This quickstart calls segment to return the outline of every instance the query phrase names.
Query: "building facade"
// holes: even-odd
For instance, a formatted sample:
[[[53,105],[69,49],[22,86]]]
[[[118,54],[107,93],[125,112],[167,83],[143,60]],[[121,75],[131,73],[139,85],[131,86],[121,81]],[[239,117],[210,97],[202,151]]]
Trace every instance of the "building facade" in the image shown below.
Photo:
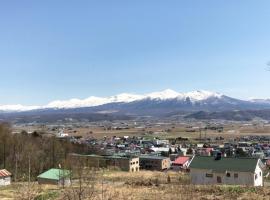
[[[6,186],[11,184],[11,176],[12,174],[8,171],[6,169],[2,169],[1,171],[0,169],[0,186]]]
[[[69,156],[72,160],[76,162],[77,161],[81,162],[82,164],[89,167],[106,168],[113,167],[118,168],[123,171],[134,172],[136,172],[140,170],[140,168],[139,157],[133,156],[116,156],[118,155],[112,156],[108,156],[90,155],[70,154]]]
[[[37,177],[39,185],[40,184],[59,185],[68,186],[71,184],[71,172],[69,170],[55,169],[51,169],[41,174]]]
[[[195,156],[190,165],[190,171],[191,183],[194,184],[204,185],[209,184],[216,184],[235,185],[258,186],[263,186],[263,165],[260,159],[252,158],[221,158],[207,157]]]
[[[140,156],[140,168],[142,169],[149,170],[162,171],[170,168],[170,159],[166,157],[156,156]]]

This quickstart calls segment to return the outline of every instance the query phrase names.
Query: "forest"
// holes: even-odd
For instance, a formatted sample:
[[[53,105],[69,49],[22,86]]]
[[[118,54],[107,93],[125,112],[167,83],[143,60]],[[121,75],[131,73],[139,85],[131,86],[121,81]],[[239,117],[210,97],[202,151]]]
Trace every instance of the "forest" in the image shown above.
[[[90,153],[91,151],[86,145],[78,144],[74,144],[66,140],[59,140],[53,136],[39,132],[33,132],[32,134],[28,134],[25,130],[20,133],[12,134],[11,125],[7,123],[0,123],[0,168],[6,169],[12,173],[14,181],[25,181],[30,178],[33,182],[39,174],[51,168],[58,168],[59,166],[68,168],[68,153]]]

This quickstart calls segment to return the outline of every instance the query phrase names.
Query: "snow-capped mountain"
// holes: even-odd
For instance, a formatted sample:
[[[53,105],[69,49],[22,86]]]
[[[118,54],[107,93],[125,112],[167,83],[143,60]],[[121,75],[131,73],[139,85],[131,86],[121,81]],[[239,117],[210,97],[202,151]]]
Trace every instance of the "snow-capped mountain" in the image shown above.
[[[7,112],[15,111],[17,112],[26,111],[35,110],[40,108],[40,106],[24,106],[20,104],[16,104],[18,105],[0,105],[0,111]]]
[[[170,89],[168,89],[163,91],[150,93],[151,94],[140,95],[125,93],[120,94],[115,96],[105,97],[98,97],[92,96],[88,98],[84,99],[79,99],[75,98],[68,100],[57,100],[50,103],[44,106],[24,106],[19,104],[17,105],[0,105],[0,111],[15,111],[19,112],[22,111],[26,111],[40,109],[68,109],[73,108],[92,107],[99,106],[107,104],[116,103],[127,103],[144,100],[148,99],[153,100],[160,100],[162,101],[174,99],[181,100],[185,100],[189,98],[191,102],[201,101],[213,97],[221,97],[222,95],[217,93],[206,91],[200,90],[202,91],[196,91],[185,93],[179,93]]]
[[[141,112],[145,114],[148,112],[152,112],[159,113],[162,109],[162,113],[183,110],[185,111],[190,110],[194,111],[201,110],[220,110],[255,109],[262,109],[270,107],[270,100],[269,103],[269,107],[266,101],[258,100],[245,101],[229,97],[219,93],[201,90],[184,93],[180,93],[170,89],[167,90],[141,95],[125,93],[108,97],[98,97],[92,96],[85,99],[81,99],[59,100],[51,102],[46,105],[42,106],[5,105],[0,106],[0,111],[5,112],[17,112],[37,110],[45,110],[52,109],[50,110],[65,109],[74,109],[87,108],[97,112],[112,110],[127,113],[135,113],[137,114]]]

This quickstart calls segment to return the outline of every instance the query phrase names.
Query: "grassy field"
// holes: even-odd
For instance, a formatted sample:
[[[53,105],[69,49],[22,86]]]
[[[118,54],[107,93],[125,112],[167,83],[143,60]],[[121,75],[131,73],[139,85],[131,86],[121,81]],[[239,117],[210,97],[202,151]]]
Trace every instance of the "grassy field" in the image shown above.
[[[188,176],[182,173],[170,172],[169,173],[159,172],[142,171],[137,173],[132,173],[113,171],[105,171],[91,184],[86,184],[85,192],[89,189],[92,198],[87,198],[87,194],[83,199],[104,200],[111,200],[115,199],[124,200],[144,200],[181,199],[186,200],[197,199],[201,200],[234,199],[244,200],[253,199],[269,199],[270,191],[270,187],[253,188],[255,187],[225,186],[195,186],[190,184]],[[31,195],[30,199],[41,200],[47,199],[50,200],[54,200],[67,199],[65,195],[70,192],[72,194],[70,199],[78,199],[78,194],[79,187],[78,180],[74,182],[73,187],[66,188],[64,189],[58,186],[53,186],[39,185],[32,183],[30,187]],[[27,192],[28,190],[27,183],[22,183],[18,184],[13,184],[10,186],[0,188],[0,199],[2,200],[21,199],[19,200],[28,199]]]

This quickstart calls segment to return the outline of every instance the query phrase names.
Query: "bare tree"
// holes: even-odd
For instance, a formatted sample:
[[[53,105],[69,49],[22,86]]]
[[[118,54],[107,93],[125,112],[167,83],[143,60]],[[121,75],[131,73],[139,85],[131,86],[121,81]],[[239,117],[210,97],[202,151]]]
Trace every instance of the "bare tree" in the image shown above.
[[[70,169],[72,172],[72,178],[71,185],[64,190],[63,193],[63,199],[72,200],[92,200],[96,198],[96,186],[98,178],[98,170],[85,165],[83,161],[79,159],[73,162],[72,163]]]

